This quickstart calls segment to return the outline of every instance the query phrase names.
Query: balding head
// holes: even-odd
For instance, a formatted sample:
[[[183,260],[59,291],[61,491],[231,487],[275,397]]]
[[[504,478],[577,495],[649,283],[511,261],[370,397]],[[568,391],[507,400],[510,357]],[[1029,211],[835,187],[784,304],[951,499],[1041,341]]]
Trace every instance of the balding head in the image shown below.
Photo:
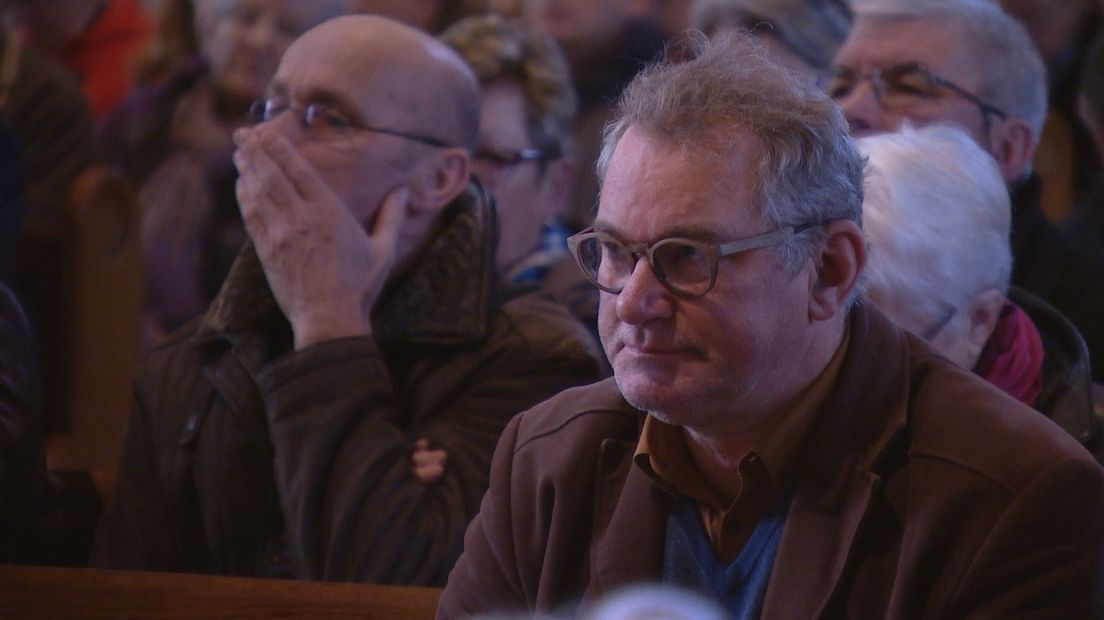
[[[478,130],[480,99],[476,79],[457,54],[425,33],[386,18],[360,15],[335,18],[307,31],[288,48],[276,72],[265,108],[267,121],[252,130],[262,135],[272,132],[282,134],[361,223],[370,229],[386,197],[397,192],[407,196],[407,211],[401,244],[412,253],[432,232],[445,207],[464,191],[469,181],[471,154]]]
[[[474,148],[479,124],[479,89],[477,80],[466,64],[455,52],[426,33],[388,18],[369,15],[351,15],[330,20],[305,33],[288,50],[284,60],[305,61],[327,71],[343,75],[351,90],[363,91],[364,101],[373,103],[372,109],[391,109],[385,114],[388,120],[401,121],[405,130],[430,136],[452,145],[470,149]],[[379,123],[375,117],[366,120],[371,124]]]

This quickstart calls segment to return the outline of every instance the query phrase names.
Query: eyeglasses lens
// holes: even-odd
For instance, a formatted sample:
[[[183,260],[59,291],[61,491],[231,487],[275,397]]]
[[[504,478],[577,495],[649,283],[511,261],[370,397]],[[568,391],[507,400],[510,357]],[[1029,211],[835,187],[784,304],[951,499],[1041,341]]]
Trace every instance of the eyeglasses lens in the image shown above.
[[[691,295],[701,295],[708,289],[712,279],[713,265],[707,248],[676,240],[661,242],[653,247],[651,266],[657,278],[675,290]],[[630,249],[614,240],[591,237],[581,241],[578,246],[579,261],[588,277],[601,288],[611,291],[619,291],[626,285],[636,265],[637,259]]]
[[[864,75],[850,69],[842,68],[837,69],[831,79],[827,92],[832,98],[839,99],[847,96],[858,87],[862,81],[869,79],[881,105],[887,109],[905,109],[917,103],[919,99],[935,97],[936,91],[936,82],[926,70],[916,64],[906,64],[876,69]]]
[[[705,247],[679,241],[668,241],[659,243],[653,250],[653,262],[658,275],[674,287],[687,293],[696,294],[703,292],[710,284],[713,268],[709,253]]]
[[[889,67],[881,73],[881,89],[883,105],[890,108],[906,107],[915,103],[918,98],[929,98],[934,96],[934,85],[929,74],[914,66]]]
[[[619,289],[624,286],[634,266],[634,259],[628,249],[612,240],[592,238],[584,241],[580,246],[580,256],[583,260],[593,281],[601,287],[609,289]]]

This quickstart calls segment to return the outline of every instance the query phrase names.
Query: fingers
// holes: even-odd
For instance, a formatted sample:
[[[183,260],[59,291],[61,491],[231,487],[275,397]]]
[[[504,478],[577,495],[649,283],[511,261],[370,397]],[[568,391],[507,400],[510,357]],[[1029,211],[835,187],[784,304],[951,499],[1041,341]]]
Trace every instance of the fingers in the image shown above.
[[[384,199],[377,217],[371,234],[378,237],[397,236],[404,226],[409,206],[410,190],[405,187],[398,187],[389,192]]]
[[[271,132],[266,136],[255,130],[244,136],[235,153],[234,160],[241,175],[254,177],[256,183],[253,187],[255,198],[268,200],[274,208],[284,208],[293,203],[302,196],[287,172],[284,163],[273,156],[273,151],[265,145],[275,140],[286,142],[280,135],[273,139]],[[287,152],[279,151],[281,157],[288,157]],[[301,157],[296,156],[301,162]]]
[[[294,148],[287,138],[275,131],[262,131],[258,128],[242,128],[235,131],[233,137],[237,148],[234,154],[234,162],[240,174],[235,190],[247,230],[254,239],[270,230],[276,220],[285,222],[296,228],[296,224],[336,215],[319,208],[313,197],[324,197],[325,186],[314,169]]]
[[[412,455],[412,461],[415,467],[443,469],[447,461],[447,453],[443,450],[437,449],[435,450],[416,450]]]
[[[415,442],[413,452],[411,456],[413,473],[418,480],[426,484],[438,481],[443,477],[447,458],[446,451],[438,449],[430,449],[428,440],[420,439]]]
[[[409,208],[409,190],[405,187],[400,187],[393,190],[385,197],[375,220],[370,235],[377,250],[376,255],[380,257],[395,257],[397,252],[399,240],[405,226]]]
[[[422,468],[415,466],[413,473],[416,479],[425,484],[431,484],[439,481],[443,476],[444,472],[443,468],[436,467]]]
[[[281,175],[290,185],[296,195],[309,202],[315,199],[326,187],[313,166],[308,163],[285,136],[275,131],[257,132],[259,138],[258,142],[260,147],[267,156],[267,161],[273,162],[277,167]]]
[[[252,159],[245,150],[240,149],[234,152],[233,158],[239,174],[235,187],[235,193],[245,226],[251,238],[255,239],[266,234],[267,224],[265,216],[266,210],[258,207],[263,195],[263,189],[260,181],[252,166]],[[244,145],[245,137],[239,143],[239,134],[244,130],[239,130],[235,135],[235,141],[240,147]]]
[[[241,127],[233,131],[232,138],[234,145],[240,147],[244,142],[254,131],[254,127]]]
[[[282,208],[302,202],[312,202],[328,189],[313,166],[301,155],[284,135],[276,131],[264,131],[260,128],[240,128],[234,132],[234,141],[237,147],[234,156],[234,162],[242,176],[253,175],[260,179],[256,189],[262,189],[274,206]]]

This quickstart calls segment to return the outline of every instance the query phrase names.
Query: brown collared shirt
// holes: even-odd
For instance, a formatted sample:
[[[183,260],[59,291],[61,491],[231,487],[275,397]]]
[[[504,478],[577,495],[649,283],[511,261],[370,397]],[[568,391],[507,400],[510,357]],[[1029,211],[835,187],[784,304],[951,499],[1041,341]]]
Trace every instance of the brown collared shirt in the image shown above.
[[[845,333],[843,341],[824,370],[813,382],[776,416],[776,424],[766,426],[758,437],[752,438],[751,447],[739,460],[734,474],[738,483],[736,496],[728,501],[708,483],[692,455],[682,428],[664,423],[651,416],[646,418],[634,458],[634,463],[669,493],[687,497],[697,504],[702,522],[714,550],[723,562],[730,563],[738,556],[757,525],[767,513],[785,485],[808,429],[835,382],[849,339]]]

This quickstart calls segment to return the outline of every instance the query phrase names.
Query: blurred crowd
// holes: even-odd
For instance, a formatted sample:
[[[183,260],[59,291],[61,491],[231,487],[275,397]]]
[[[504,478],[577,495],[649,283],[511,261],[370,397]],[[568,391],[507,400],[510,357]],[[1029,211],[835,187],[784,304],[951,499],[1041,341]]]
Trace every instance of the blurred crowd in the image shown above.
[[[0,560],[76,563],[238,574],[361,579],[442,585],[488,481],[491,452],[509,417],[568,387],[596,381],[617,371],[600,351],[599,290],[615,294],[585,264],[585,249],[606,242],[570,236],[592,231],[602,185],[602,148],[625,87],[651,62],[693,60],[706,41],[750,32],[763,56],[837,103],[868,164],[863,226],[871,251],[863,298],[958,365],[1045,414],[1101,459],[1104,353],[1104,1],[990,0],[1023,26],[1016,33],[948,28],[910,16],[900,2],[855,0],[3,0],[0,36],[0,400]],[[41,447],[57,414],[56,376],[65,359],[55,308],[64,302],[72,197],[82,172],[104,168],[134,189],[140,216],[142,350],[152,352],[137,380],[127,445],[95,550],[90,535],[63,552],[44,542],[72,523],[52,496],[64,484],[46,475]],[[315,343],[314,373],[332,373],[320,395],[360,381],[317,360],[362,355],[335,310],[321,317],[294,308],[324,294],[275,269],[287,241],[267,238],[266,209],[281,208],[285,183],[301,196],[335,195],[347,204],[366,197],[383,206],[356,216],[367,231],[386,229],[392,201],[409,200],[413,232],[395,236],[418,250],[373,245],[376,262],[390,249],[395,271],[369,283],[375,340],[368,346],[391,375],[319,436],[317,461],[288,460],[281,448],[312,435],[276,412],[325,399],[305,392],[283,355]],[[386,115],[357,119],[341,101],[319,98],[300,108],[292,59],[313,57],[292,45],[330,19],[355,14],[378,15],[407,25],[462,60],[477,83],[477,97],[429,65],[385,55],[384,44],[350,38],[349,48],[405,69],[390,105],[410,112],[413,126]],[[383,179],[397,165],[423,156],[396,150],[392,161],[358,163],[340,176],[294,175],[295,160],[278,154],[263,129],[293,121],[301,132],[338,132],[352,126],[467,156],[432,164],[438,183],[408,197]],[[404,471],[369,480],[390,493],[373,508],[405,521],[427,488],[457,487],[434,500],[439,506],[423,547],[427,565],[408,568],[374,532],[383,526],[328,495],[320,503],[355,534],[309,531],[322,517],[287,499],[284,489],[327,484],[317,467],[356,471],[355,453],[378,470]],[[350,436],[394,433],[389,449],[334,444],[334,427]],[[378,402],[388,402],[386,430],[358,426]],[[217,401],[238,414],[217,431],[221,439],[181,456],[220,427]],[[482,110],[478,124],[457,129],[450,124],[469,104]],[[444,427],[426,421],[461,411],[482,413]],[[1033,44],[1017,50],[996,42],[1025,33]],[[157,540],[168,523],[179,532],[172,545]],[[318,253],[284,254],[313,267]],[[154,493],[164,502],[142,510],[143,493]],[[214,468],[232,465],[250,473],[225,476]],[[450,297],[456,282],[484,283]],[[205,462],[206,451],[241,450]],[[236,520],[218,536],[199,532]],[[658,262],[655,247],[631,251]],[[275,180],[264,164],[291,171]],[[555,306],[526,305],[529,294]]]

